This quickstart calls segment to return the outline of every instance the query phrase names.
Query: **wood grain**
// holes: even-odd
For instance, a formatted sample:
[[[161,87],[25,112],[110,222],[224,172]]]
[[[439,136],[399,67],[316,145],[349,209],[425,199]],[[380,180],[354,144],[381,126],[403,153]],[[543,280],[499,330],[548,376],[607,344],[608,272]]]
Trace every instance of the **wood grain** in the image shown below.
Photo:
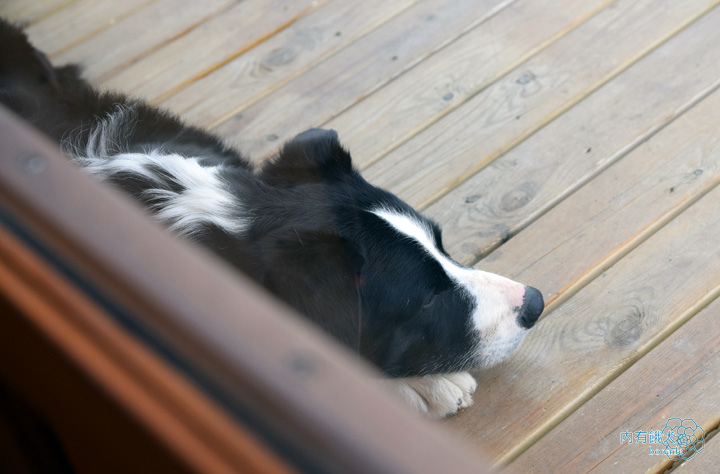
[[[99,387],[103,395],[111,397],[172,451],[175,456],[198,472],[238,472],[289,473],[293,471],[274,455],[250,432],[234,423],[227,413],[221,410],[188,380],[168,366],[148,348],[121,327],[60,275],[50,269],[10,234],[0,232],[0,295],[16,305],[31,325],[77,367]],[[59,419],[67,427],[73,420],[66,414],[52,413],[53,419]]]
[[[717,396],[717,375],[720,371],[720,301],[716,300],[697,314],[674,333],[651,351],[524,453],[509,466],[508,472],[525,473],[568,473],[591,472],[595,473],[632,472],[662,472],[673,464],[665,455],[651,455],[649,449],[657,450],[665,447],[661,444],[643,443],[643,438],[621,442],[621,433],[662,430],[670,417],[690,418],[706,429],[716,425],[720,414],[720,400]],[[686,464],[690,471],[708,473],[716,471],[718,464],[707,464],[713,460],[710,443]],[[696,470],[704,465],[715,469]]]
[[[362,2],[351,0],[335,0],[309,13],[284,30],[210,74],[189,85],[163,101],[162,105],[180,114],[189,121],[201,126],[210,127],[220,123],[240,110],[257,101],[286,82],[359,38],[405,9],[418,0],[407,0],[388,2],[381,0],[369,0]]]
[[[109,78],[100,82],[101,87],[128,92],[147,100],[160,100],[227,63],[253,47],[287,27],[305,14],[325,1],[317,0],[245,0],[223,13],[205,22],[187,34],[160,48]]]
[[[443,226],[448,252],[461,262],[473,262],[510,238],[613,163],[618,161],[637,145],[696,102],[696,98],[716,86],[720,71],[720,53],[711,46],[720,40],[720,34],[716,26],[720,20],[720,11],[715,10],[666,43],[592,95],[507,153],[427,209],[427,213],[439,221]],[[572,232],[575,223],[566,219],[560,228]],[[678,74],[676,68],[681,68],[690,73]],[[540,245],[535,253],[539,256],[544,245]]]
[[[220,125],[216,131],[256,159],[275,148],[285,140],[306,129],[323,123],[452,41],[466,31],[482,23],[514,0],[483,0],[472,2],[461,0],[424,0],[411,7],[342,50]]]
[[[4,0],[0,5],[0,15],[9,20],[24,23],[31,23],[52,14],[73,3],[76,0],[47,0],[39,1],[17,0]]]
[[[668,39],[717,4],[717,0],[694,0],[686,2],[669,2],[660,4],[652,0],[619,0],[510,73],[445,117],[367,169],[364,174],[373,183],[392,190],[412,205],[423,207],[438,199],[481,169],[537,131]]]
[[[53,58],[55,64],[81,63],[83,71],[83,77],[91,81],[97,81],[134,61],[151,51],[179,37],[233,3],[235,0],[205,0],[201,2],[185,2],[181,4],[176,0],[158,0],[146,7],[118,21],[89,40],[80,43]]]
[[[720,149],[718,131],[720,120],[714,117],[720,103],[720,90],[714,93],[623,159],[608,169],[544,215],[538,221],[477,264],[482,269],[510,276],[542,288],[549,308],[557,306],[620,259],[628,252],[720,183],[720,165],[717,160]]]
[[[0,369],[0,405],[10,419],[21,421],[22,426],[10,420],[11,439],[0,441],[0,472],[18,474],[81,474],[85,473],[122,474],[133,472],[171,472],[175,474],[192,474],[183,460],[174,457],[166,446],[127,416],[125,410],[110,399],[74,364],[27,320],[22,311],[43,310],[45,317],[58,318],[58,312],[24,300],[23,310],[10,304],[1,293],[7,288],[7,281],[0,284]],[[13,450],[24,452],[25,461],[36,468],[23,469],[13,465]],[[17,396],[14,403],[6,397],[14,392]],[[34,286],[35,296],[46,288]],[[0,414],[0,426],[9,420]],[[10,260],[1,260],[0,273],[5,265]],[[22,272],[15,271],[12,278],[18,278]],[[62,446],[62,451],[52,448],[57,447],[57,440]],[[55,436],[48,436],[48,424]],[[67,465],[67,460],[72,466],[71,470]],[[14,297],[24,296],[16,293]]]
[[[720,254],[720,216],[716,211],[720,201],[720,189],[716,188],[541,321],[528,335],[516,353],[505,362],[489,370],[477,373],[480,387],[475,399],[483,399],[447,423],[499,462],[511,461],[603,388],[636,360],[675,330],[699,309],[720,294],[720,259],[714,257]],[[716,149],[710,153],[717,161],[720,151]]]
[[[580,2],[569,0],[554,0],[543,2],[519,0],[445,48],[328,122],[323,127],[337,130],[344,144],[352,151],[355,164],[362,170],[391,150],[453,110],[468,99],[561,37],[609,2],[605,0]]]
[[[406,0],[386,2],[246,0],[224,7],[229,0],[189,3],[185,0],[43,0],[35,2],[8,0],[0,5],[0,13],[23,11],[32,37],[49,46],[58,60],[83,62],[96,82],[161,102],[201,125],[211,125],[257,158],[311,125],[336,128],[371,182],[384,186],[424,209],[444,226],[446,247],[458,260],[538,286],[546,296],[547,312],[514,356],[496,368],[480,372],[475,405],[444,424],[516,472],[663,472],[670,462],[619,442],[621,431],[658,429],[669,416],[691,416],[708,428],[720,424],[717,393],[720,274],[720,53],[720,0],[594,0],[586,2],[563,0]],[[252,399],[299,432],[308,433],[315,450],[331,446],[370,463],[394,462],[408,453],[413,467],[439,472],[441,463],[430,449],[416,455],[415,441],[402,434],[413,418],[373,431],[364,421],[385,422],[394,413],[375,409],[383,400],[359,390],[366,380],[350,378],[342,387],[359,387],[337,398],[337,380],[345,375],[334,359],[324,360],[322,380],[271,379],[265,374],[288,371],[280,353],[260,359],[259,381],[272,388],[270,395]],[[228,301],[212,287],[179,295],[168,281],[152,277],[155,260],[169,255],[170,247],[147,253],[126,250],[139,228],[128,221],[124,231],[78,244],[87,234],[64,240],[68,255],[84,255],[103,242],[121,238],[119,266],[140,289],[158,286],[161,296],[137,300],[138,310],[156,309],[157,301],[194,295],[184,307],[172,307],[184,318],[168,337],[183,343],[187,334],[213,341],[211,352],[190,347],[198,363],[205,364],[220,350],[229,361],[245,368],[253,350],[275,350],[278,336],[260,330],[274,315],[235,329]],[[678,472],[715,472],[720,461],[720,438],[713,438],[698,457],[679,466]],[[211,371],[233,388],[238,371],[210,363]],[[198,302],[220,306],[200,324],[191,316],[204,308]],[[90,232],[100,232],[89,210],[78,218]],[[36,185],[27,202],[56,191],[52,187]],[[173,260],[165,273],[173,282],[185,267]],[[72,211],[63,200],[55,199],[53,210]],[[297,337],[290,337],[283,349],[302,347]],[[191,256],[193,272],[208,262]],[[162,330],[165,315],[152,321]],[[117,293],[127,297],[127,284]]]
[[[713,432],[713,437],[706,441],[704,450],[698,453],[694,458],[687,462],[684,462],[677,467],[677,472],[683,474],[704,474],[716,471],[720,463],[720,439],[717,438],[717,431]],[[720,409],[715,414],[715,424],[710,424],[710,428],[715,427],[716,431],[720,424]],[[713,388],[717,394],[717,383]]]
[[[119,21],[151,4],[155,0],[132,0],[116,1],[76,0],[53,15],[31,24],[26,31],[31,41],[35,47],[51,57],[99,33]]]

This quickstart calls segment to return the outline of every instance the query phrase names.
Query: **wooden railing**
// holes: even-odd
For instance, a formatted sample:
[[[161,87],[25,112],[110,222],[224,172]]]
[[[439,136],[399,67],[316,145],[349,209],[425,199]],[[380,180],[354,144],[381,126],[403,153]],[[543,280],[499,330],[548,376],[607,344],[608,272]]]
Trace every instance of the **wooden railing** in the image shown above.
[[[199,249],[172,236],[145,217],[133,202],[87,177],[64,159],[55,147],[4,109],[0,109],[0,386],[5,414],[22,411],[41,423],[0,423],[0,433],[16,440],[0,458],[21,460],[29,444],[38,443],[59,472],[67,462],[80,472],[284,472],[289,471],[446,473],[483,472],[487,469],[453,435],[407,411],[384,393],[378,374],[295,315],[252,282]],[[35,425],[35,437],[18,439],[18,431],[26,432]]]

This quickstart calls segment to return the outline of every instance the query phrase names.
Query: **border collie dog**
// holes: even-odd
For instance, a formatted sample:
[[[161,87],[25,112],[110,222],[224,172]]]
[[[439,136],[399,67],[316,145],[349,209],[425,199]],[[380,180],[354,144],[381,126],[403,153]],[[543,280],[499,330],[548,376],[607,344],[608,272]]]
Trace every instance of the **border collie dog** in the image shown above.
[[[99,92],[82,79],[76,66],[53,67],[42,53],[34,49],[19,29],[0,19],[0,102],[56,141],[68,157],[93,176],[117,186],[141,203],[155,218],[176,234],[200,244],[242,271],[380,369],[389,379],[388,384],[415,408],[433,417],[445,417],[470,404],[477,383],[466,370],[490,366],[508,357],[544,310],[540,291],[502,277],[458,264],[444,251],[439,226],[390,193],[369,184],[359,175],[334,131],[311,128],[284,144],[274,157],[256,171],[239,152],[224,145],[216,136],[184,124],[172,115],[123,95]]]

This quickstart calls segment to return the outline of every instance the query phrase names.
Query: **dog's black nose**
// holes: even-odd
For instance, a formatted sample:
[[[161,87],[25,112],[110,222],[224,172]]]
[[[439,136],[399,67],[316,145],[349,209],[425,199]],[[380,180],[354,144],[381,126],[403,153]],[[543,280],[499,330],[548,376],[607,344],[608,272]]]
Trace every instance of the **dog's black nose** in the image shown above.
[[[540,291],[534,287],[526,286],[523,300],[523,304],[518,315],[518,322],[520,326],[528,329],[533,326],[543,311],[544,307],[544,302],[543,297]]]

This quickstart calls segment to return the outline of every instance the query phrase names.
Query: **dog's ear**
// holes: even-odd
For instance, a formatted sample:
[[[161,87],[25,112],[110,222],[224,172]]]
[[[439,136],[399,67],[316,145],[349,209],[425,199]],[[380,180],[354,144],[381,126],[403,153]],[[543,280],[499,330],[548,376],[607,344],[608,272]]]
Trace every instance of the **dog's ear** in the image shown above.
[[[333,130],[315,129],[310,129],[301,133],[286,143],[276,157],[263,167],[261,174],[262,179],[270,185],[292,185],[302,183],[339,180],[353,173],[352,161],[350,155],[339,142],[337,133]]]

